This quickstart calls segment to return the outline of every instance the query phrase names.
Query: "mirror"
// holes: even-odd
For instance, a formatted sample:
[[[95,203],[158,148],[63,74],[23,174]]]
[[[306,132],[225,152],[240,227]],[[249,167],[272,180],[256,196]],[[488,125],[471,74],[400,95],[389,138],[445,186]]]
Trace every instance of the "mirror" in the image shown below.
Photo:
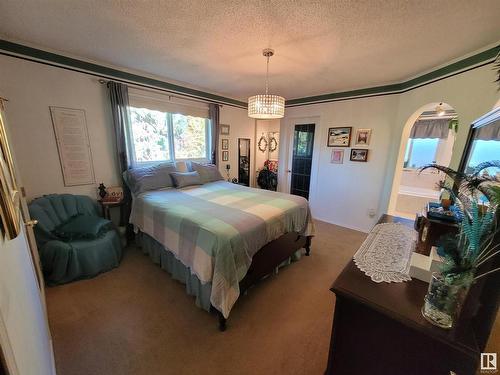
[[[483,162],[495,160],[500,160],[500,107],[499,107],[479,118],[473,123],[470,131],[464,153],[461,161],[459,170],[470,174],[474,168],[479,164]],[[499,173],[498,170],[485,170],[489,173]]]
[[[238,184],[246,186],[250,186],[250,139],[246,138],[238,138]]]

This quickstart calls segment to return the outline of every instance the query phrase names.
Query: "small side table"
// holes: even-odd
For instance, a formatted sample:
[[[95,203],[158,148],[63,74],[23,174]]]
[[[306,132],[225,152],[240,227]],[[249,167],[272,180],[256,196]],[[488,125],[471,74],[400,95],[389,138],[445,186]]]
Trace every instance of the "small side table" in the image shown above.
[[[110,208],[119,207],[120,209],[120,221],[119,226],[121,226],[126,225],[122,222],[123,220],[122,216],[123,218],[122,212],[124,204],[124,200],[117,202],[104,202],[100,200],[98,200],[99,205],[101,206],[102,214],[103,217],[109,220],[111,220]]]
[[[127,233],[126,223],[124,218],[124,214],[123,210],[125,205],[125,201],[123,200],[116,202],[104,202],[98,199],[98,202],[101,207],[102,212],[102,216],[106,219],[111,220],[111,215],[110,210],[111,208],[120,207],[120,215],[119,226],[116,228],[120,236],[123,246],[126,246],[128,242]]]

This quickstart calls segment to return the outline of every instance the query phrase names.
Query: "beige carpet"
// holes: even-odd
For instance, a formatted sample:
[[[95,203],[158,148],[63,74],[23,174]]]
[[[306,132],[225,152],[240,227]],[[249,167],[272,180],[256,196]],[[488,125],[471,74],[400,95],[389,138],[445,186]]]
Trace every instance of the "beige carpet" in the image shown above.
[[[120,267],[93,279],[47,289],[47,300],[58,374],[65,375],[132,374],[136,375],[177,374],[322,374],[325,370],[332,323],[334,296],[329,290],[331,284],[365,238],[366,234],[317,221],[317,236],[313,239],[312,255],[302,259],[262,282],[239,301],[232,311],[227,332],[218,332],[216,317],[196,307],[193,298],[186,295],[183,285],[171,279],[169,275],[154,264],[136,248],[128,248]],[[498,350],[498,323],[491,340],[497,344],[492,349]]]

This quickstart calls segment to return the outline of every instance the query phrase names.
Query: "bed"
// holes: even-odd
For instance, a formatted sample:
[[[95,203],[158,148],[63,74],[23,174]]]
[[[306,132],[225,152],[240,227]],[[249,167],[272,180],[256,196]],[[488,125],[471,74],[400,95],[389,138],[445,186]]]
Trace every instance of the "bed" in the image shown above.
[[[298,196],[251,188],[223,181],[217,181],[180,189],[168,188],[144,192],[133,198],[130,222],[139,234],[138,238],[145,253],[175,278],[185,283],[187,292],[195,296],[198,305],[207,310],[215,310],[219,317],[219,329],[224,330],[231,310],[239,296],[263,277],[271,273],[279,266],[298,256],[301,248],[309,255],[311,239],[315,232],[307,200]]]

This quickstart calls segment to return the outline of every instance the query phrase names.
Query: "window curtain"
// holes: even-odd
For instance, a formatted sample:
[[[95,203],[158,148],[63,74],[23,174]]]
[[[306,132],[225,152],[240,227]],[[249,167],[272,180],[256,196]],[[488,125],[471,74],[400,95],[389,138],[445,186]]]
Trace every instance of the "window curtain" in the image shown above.
[[[209,103],[209,116],[211,128],[211,163],[217,165],[218,163],[218,150],[219,138],[220,116],[220,109],[219,105],[214,103]]]
[[[129,107],[129,98],[127,85],[111,81],[107,85],[111,104],[111,108],[116,144],[116,148],[120,170],[122,173],[131,167],[133,159],[130,154],[129,139],[130,125],[131,123]]]
[[[447,139],[449,131],[449,125],[450,119],[447,118],[443,119],[432,119],[424,120],[426,119],[416,121],[411,130],[410,138],[415,139],[436,138],[443,139]]]
[[[129,136],[131,120],[129,108],[128,86],[120,83],[110,81],[107,85],[109,93],[114,131],[115,132],[116,148],[119,164],[121,174],[131,167],[133,158],[129,152],[130,148]],[[120,213],[120,225],[127,225],[127,238],[131,238],[133,234],[131,227],[128,223],[131,210],[131,193],[126,183],[123,184],[124,198],[124,206]]]

